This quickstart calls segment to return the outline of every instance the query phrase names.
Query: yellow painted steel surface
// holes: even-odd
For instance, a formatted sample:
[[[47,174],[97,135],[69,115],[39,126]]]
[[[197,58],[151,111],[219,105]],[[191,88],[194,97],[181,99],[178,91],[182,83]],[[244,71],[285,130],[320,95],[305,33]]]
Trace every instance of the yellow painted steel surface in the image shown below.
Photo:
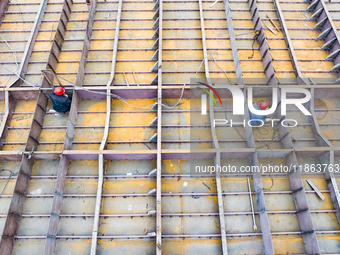
[[[146,214],[156,208],[155,197],[146,194],[157,186],[155,178],[146,176],[156,167],[156,159],[143,160],[106,160],[102,201],[99,236],[114,236],[98,240],[98,254],[155,254],[155,240],[144,235],[156,231],[155,217]],[[181,176],[190,174],[189,159],[162,159],[162,198],[162,249],[164,254],[218,254],[222,253],[215,180],[213,176],[203,177]],[[203,58],[203,50],[198,1],[163,1],[163,88],[189,82],[199,67]],[[69,164],[58,232],[58,236],[83,236],[87,238],[57,238],[56,254],[89,254],[98,179],[98,162],[94,160],[73,160]],[[156,51],[153,47],[154,1],[124,1],[120,29],[114,86],[127,86],[123,71],[130,86],[136,86],[135,74],[141,87],[149,87],[156,74],[150,71],[157,61],[150,60]],[[13,254],[43,254],[46,239],[37,237],[46,235],[59,164],[58,160],[38,160],[34,161],[32,176],[17,236],[33,236],[33,238],[15,240]],[[255,202],[257,230],[253,231],[247,179],[244,175],[232,178],[221,177],[225,215],[228,250],[230,254],[260,254],[264,252],[257,207]],[[304,245],[288,176],[264,176],[262,182],[275,254],[305,253]],[[301,71],[307,77],[336,79],[338,74],[327,72],[334,66],[332,61],[325,61],[328,53],[320,49],[325,41],[316,41],[319,32],[312,29],[317,22],[308,20],[304,14],[309,4],[299,1],[280,1],[280,3]],[[107,150],[151,151],[158,148],[148,140],[158,131],[150,125],[157,112],[134,108],[117,99],[113,99]],[[99,1],[97,8],[82,87],[106,85],[110,74],[118,5],[117,1]],[[190,130],[190,110],[199,109],[200,100],[191,98],[173,110],[163,108],[162,121],[162,149],[190,149],[190,137],[204,140],[193,145],[198,149],[212,149],[209,117],[203,117],[198,122],[201,127]],[[317,234],[321,253],[340,253],[339,234],[329,233],[340,230],[325,178],[320,175],[302,176],[315,230],[331,232]],[[258,43],[254,40],[255,32],[248,3],[244,1],[229,1],[244,79],[266,79]],[[73,3],[56,70],[56,74],[74,83],[76,79],[88,14],[86,2],[78,0]],[[214,57],[230,78],[236,78],[223,2],[219,2],[210,8],[213,1],[203,1],[203,12],[208,53]],[[106,114],[106,99],[80,99],[72,150],[98,150],[103,136]],[[37,12],[40,0],[15,0],[9,7],[0,31],[20,60],[36,13],[21,14],[20,11]],[[27,68],[26,81],[40,85],[41,77],[40,71],[45,68],[63,2],[50,0]],[[36,100],[17,100],[2,151],[24,150],[36,104]],[[49,101],[37,150],[41,152],[62,152],[69,114],[55,114]],[[338,98],[320,98],[315,97],[316,116],[322,133],[335,146],[340,146],[339,115],[334,109],[340,109]],[[294,80],[295,73],[282,29],[275,35],[265,28],[273,64],[278,79]],[[221,148],[247,148],[244,127],[227,131],[217,127],[216,132]],[[8,71],[16,68],[13,54],[7,44],[0,40],[0,87],[15,79]],[[295,149],[317,147],[310,125],[301,125],[290,129]],[[254,128],[255,145],[270,153],[275,149],[284,149],[280,141],[268,142],[274,135],[272,128]],[[12,177],[7,185],[0,178],[0,191],[5,188],[0,200],[0,232],[2,232],[16,179]],[[273,1],[257,1],[259,12],[265,23],[272,27],[267,14],[280,26]],[[130,105],[142,107],[156,103],[157,98],[126,99]],[[227,78],[210,56],[209,67],[211,78]],[[222,158],[222,163],[240,166],[252,164],[248,158]],[[285,165],[285,158],[259,158],[260,164]],[[19,161],[4,161],[0,162],[2,168],[18,173]],[[287,118],[297,118],[300,123],[309,123],[309,118],[290,108]],[[308,178],[322,191],[327,200],[321,201],[307,183]],[[318,157],[298,156],[299,164],[321,163]],[[167,235],[218,235],[211,237],[167,237]],[[174,105],[179,98],[164,98],[163,104]],[[340,10],[340,3],[328,3],[329,10]],[[196,78],[205,78],[203,66],[197,73]],[[334,19],[340,16],[339,12],[331,12]],[[335,26],[340,27],[340,20],[334,20]],[[125,236],[143,236],[129,239]],[[222,113],[217,113],[216,117],[224,117]],[[270,101],[269,97],[257,99]],[[198,159],[206,163],[212,160]],[[340,177],[335,179],[340,185]]]

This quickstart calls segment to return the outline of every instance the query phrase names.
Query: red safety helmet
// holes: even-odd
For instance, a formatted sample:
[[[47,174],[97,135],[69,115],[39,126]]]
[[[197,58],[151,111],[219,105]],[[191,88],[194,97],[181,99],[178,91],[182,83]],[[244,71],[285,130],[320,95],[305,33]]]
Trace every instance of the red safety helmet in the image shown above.
[[[65,89],[61,87],[56,87],[54,91],[55,94],[58,95],[63,95],[65,93]]]
[[[268,102],[264,101],[262,101],[259,105],[262,110],[263,110],[267,109],[269,105]]]

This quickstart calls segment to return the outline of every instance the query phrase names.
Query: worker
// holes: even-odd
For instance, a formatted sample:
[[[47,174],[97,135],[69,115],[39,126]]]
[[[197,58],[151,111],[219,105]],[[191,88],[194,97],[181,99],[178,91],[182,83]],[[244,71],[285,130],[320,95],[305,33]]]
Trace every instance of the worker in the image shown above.
[[[90,10],[91,2],[91,0],[86,0],[87,5],[89,10]]]
[[[65,89],[61,87],[57,87],[54,91],[50,96],[51,99],[53,104],[53,108],[56,112],[63,113],[64,113],[70,110],[71,103],[71,99],[69,98],[67,94],[65,94]]]
[[[252,126],[259,125],[261,125],[266,122],[266,116],[264,115],[257,115],[253,113],[249,110],[249,112],[251,123]],[[265,110],[267,109],[269,105],[268,102],[264,101],[261,101],[260,104],[256,103],[253,104],[253,107],[257,110]]]

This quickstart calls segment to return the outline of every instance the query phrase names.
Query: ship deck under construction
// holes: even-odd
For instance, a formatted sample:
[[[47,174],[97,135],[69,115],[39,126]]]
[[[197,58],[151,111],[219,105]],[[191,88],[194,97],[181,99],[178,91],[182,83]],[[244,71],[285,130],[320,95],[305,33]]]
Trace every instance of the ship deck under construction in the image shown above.
[[[0,0],[0,109],[1,113],[0,142],[0,254],[218,254],[340,254],[340,176],[335,172],[292,172],[270,175],[261,175],[245,173],[229,174],[217,173],[192,175],[189,167],[193,159],[201,165],[221,163],[238,166],[281,165],[336,165],[340,163],[340,34],[340,2],[319,0],[154,0],[92,0],[90,7],[82,0]],[[297,127],[276,126],[224,128],[212,126],[211,118],[222,118],[225,113],[209,107],[209,114],[194,119],[192,114],[200,111],[201,94],[182,87],[192,79],[225,79],[245,92],[250,85],[254,88],[254,100],[271,100],[271,88],[306,88],[314,97],[304,106],[313,114],[307,117],[298,108],[288,107],[286,119],[297,119]],[[71,110],[63,115],[53,111],[50,93],[60,83],[72,99]],[[226,95],[227,111],[232,111],[231,94]]]

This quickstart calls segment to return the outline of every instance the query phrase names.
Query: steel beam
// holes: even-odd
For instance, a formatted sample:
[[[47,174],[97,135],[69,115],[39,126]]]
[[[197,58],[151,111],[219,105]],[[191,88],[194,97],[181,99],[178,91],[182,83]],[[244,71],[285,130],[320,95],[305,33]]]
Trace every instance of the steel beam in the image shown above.
[[[325,177],[330,193],[334,208],[335,209],[338,223],[340,226],[340,199],[339,188],[337,183],[333,172],[326,172]],[[335,156],[334,151],[329,151],[320,157],[320,161],[325,164],[328,164],[334,166],[335,162]]]
[[[66,156],[61,155],[58,169],[56,185],[53,198],[50,218],[47,232],[47,236],[44,250],[44,254],[54,254],[55,242],[55,236],[57,233],[59,220],[58,213],[62,204],[63,194],[63,190],[65,186],[65,182],[62,177],[66,176],[69,160]],[[46,70],[51,70],[51,72],[55,72],[58,64],[58,59],[60,54],[66,31],[66,27],[71,13],[71,9],[73,2],[70,0],[64,1],[64,3],[51,49],[48,59]],[[70,150],[72,142],[76,120],[76,116],[79,99],[74,90],[69,116],[63,147],[64,150]],[[46,100],[46,104],[43,108],[45,113],[49,96],[43,89],[53,87],[53,74],[49,73],[46,73],[43,78],[40,92],[38,97],[36,109],[41,109],[39,101],[42,97]],[[40,121],[43,122],[43,117]]]
[[[309,118],[313,135],[315,138],[316,145],[322,147],[328,147],[333,148],[332,144],[329,142],[321,132],[315,113],[314,104],[314,88],[311,88],[312,99],[308,102],[309,110],[312,114]],[[326,171],[325,178],[327,182],[328,188],[329,188],[331,197],[336,214],[339,226],[340,226],[340,199],[339,188],[335,179],[333,172]],[[331,151],[326,152],[321,156],[319,157],[322,164],[325,164],[334,166],[335,161],[334,150],[329,150]]]
[[[4,106],[4,111],[2,116],[1,116],[0,135],[0,150],[2,150],[4,145],[5,140],[8,132],[8,128],[10,124],[12,117],[16,104],[16,100],[12,97],[10,92],[9,91],[5,91],[4,94],[5,99]]]
[[[27,191],[29,184],[29,178],[31,173],[32,167],[32,161],[29,160],[27,155],[23,155],[16,182],[15,187],[13,192],[4,227],[0,242],[0,254],[8,255],[12,254],[14,243],[14,238],[18,229],[21,217],[23,207],[26,197]]]
[[[19,86],[19,84],[23,82],[19,77],[24,78],[26,73],[29,60],[36,40],[39,30],[44,14],[47,4],[48,0],[42,0],[39,7],[34,23],[23,54],[21,61],[18,67],[14,74],[17,76],[15,80],[10,84],[6,86],[10,88],[10,87],[14,86]],[[0,148],[2,148],[2,144],[7,134],[7,127],[11,120],[12,113],[15,107],[14,101],[10,98],[10,93],[6,93],[4,98],[5,102],[5,113],[2,118],[0,130]],[[0,3],[0,7],[8,8],[8,1],[4,1]],[[0,8],[0,21],[2,16],[1,12],[2,10]]]
[[[132,197],[155,197],[155,194],[143,193],[127,193],[121,194],[113,193],[115,194],[102,194],[102,197],[119,198]],[[161,197],[179,197],[184,196],[191,197],[192,195],[203,196],[209,196],[214,197],[218,194],[213,192],[207,193],[199,192],[195,193],[189,192],[191,193],[161,193]],[[95,198],[97,194],[80,194],[74,193],[72,194],[64,194],[63,197],[74,198]],[[245,192],[223,192],[221,196],[233,196],[238,195],[249,196],[249,191]],[[49,194],[45,195],[41,194],[42,195],[27,195],[28,198],[52,198],[54,194]],[[287,194],[291,195],[295,192],[291,191],[278,191],[274,192],[266,191],[265,194]],[[301,212],[293,209],[288,211],[281,211],[269,212],[272,214],[274,213],[279,214],[296,213],[296,214]],[[311,213],[319,213],[317,212],[326,213],[334,213],[336,210],[311,210]],[[236,174],[233,176],[242,177],[247,177],[247,174],[239,175],[241,174]],[[230,213],[225,213],[225,215],[236,214],[243,214],[240,212],[232,213],[228,212]],[[329,190],[322,190],[319,192],[325,193],[329,193]],[[305,193],[316,194],[315,190],[307,192]],[[181,177],[180,175],[170,176],[170,177],[175,178]],[[3,197],[11,197],[11,195],[3,195]],[[139,178],[134,176],[130,176],[130,178]],[[89,179],[91,176],[88,176],[84,178]],[[262,236],[261,232],[256,234]],[[73,178],[78,178],[78,176],[73,176]],[[258,212],[254,212],[254,214],[259,214]],[[108,176],[104,178],[110,178],[110,176]],[[219,212],[215,214],[219,216]],[[29,215],[25,215],[25,217],[29,217]],[[284,175],[277,175],[281,177]],[[251,210],[249,214],[253,213]],[[206,177],[212,177],[207,175]],[[113,178],[117,178],[115,175]],[[32,215],[33,218],[36,215]],[[142,176],[141,178],[146,178]],[[169,176],[164,176],[168,178]],[[254,194],[254,192],[251,193]]]
[[[116,69],[117,53],[118,47],[120,26],[122,11],[123,0],[119,0],[118,9],[114,41],[113,55],[112,60],[111,68],[111,72],[109,80],[107,84],[107,90],[106,103],[107,103],[105,124],[103,137],[100,146],[99,151],[102,151],[106,149],[107,145],[110,124],[111,108],[112,101],[111,98],[111,92],[110,87],[114,82],[115,75]],[[94,221],[92,234],[91,251],[91,255],[97,255],[97,240],[99,229],[100,214],[101,208],[101,203],[103,184],[104,169],[105,165],[104,154],[99,154],[99,169],[98,167],[99,175],[96,200]]]
[[[222,254],[227,255],[228,253],[226,235],[226,225],[224,215],[224,210],[222,192],[222,188],[221,184],[220,173],[216,170],[216,176],[215,180],[216,180],[217,195],[219,214],[220,228],[221,234]],[[200,19],[202,39],[203,53],[204,57],[205,77],[208,84],[211,84],[210,79],[207,48],[206,43],[205,30],[203,10],[202,4],[202,0],[199,0],[199,7]],[[211,97],[209,97],[209,114],[211,129],[212,140],[213,144],[213,148],[219,149],[219,145],[218,140],[216,134],[215,126],[213,125],[214,121],[214,108],[213,101]],[[221,165],[221,156],[220,152],[216,152],[214,159],[214,163],[216,167]]]
[[[302,180],[298,162],[295,150],[293,150],[286,158],[286,165],[292,170],[289,174],[289,178],[296,208],[298,212],[297,215],[306,253],[309,254],[320,254],[320,250],[313,222],[311,215],[310,210],[306,196],[306,194]],[[283,149],[295,149],[292,140],[289,128],[279,125],[278,131]],[[276,113],[275,119],[280,119],[283,117],[281,113],[281,108],[279,107]],[[280,99],[278,103],[280,105]]]
[[[59,221],[58,212],[59,214],[62,203],[63,195],[65,184],[64,176],[66,176],[69,162],[69,160],[65,155],[61,155],[58,169],[56,185],[53,198],[51,211],[47,233],[47,236],[44,249],[44,254],[54,254],[55,244],[56,243],[55,236],[57,233]],[[66,31],[66,27],[71,13],[72,1],[69,0],[64,2],[61,15],[58,24],[54,40],[53,41],[51,51],[48,59],[48,63],[46,69],[50,69],[54,73],[58,64],[58,59],[60,54]],[[63,146],[63,150],[70,150],[71,148],[76,120],[77,110],[79,102],[79,98],[76,92],[74,90],[72,100]],[[44,75],[43,83],[47,84],[43,87],[51,88],[53,85],[53,75],[47,72],[45,77]],[[46,92],[48,91],[41,90],[41,92]],[[45,97],[49,97],[48,93]]]
[[[64,190],[65,190],[66,179],[69,163],[69,159],[66,155],[62,154],[60,160],[58,171],[56,184],[54,192],[51,211],[47,233],[47,236],[44,250],[44,254],[55,254],[56,238],[58,231],[59,222]],[[86,62],[88,55],[90,42],[94,20],[95,13],[97,4],[97,0],[92,0],[91,6],[88,17],[83,47],[79,63],[75,85],[81,88],[85,73]],[[72,101],[67,126],[66,133],[63,145],[63,150],[71,150],[74,136],[79,104],[79,96],[77,91],[73,89]],[[65,29],[69,19],[69,15],[64,22]],[[57,58],[53,70],[55,70],[59,60]],[[63,41],[65,30],[61,37]],[[64,20],[61,16],[60,22]]]
[[[267,83],[272,86],[277,86],[277,79],[275,75],[275,71],[273,67],[265,34],[263,30],[262,23],[256,4],[256,0],[249,0],[248,3],[252,15],[252,19],[254,24],[255,34],[258,31],[257,39],[260,47],[260,51],[265,70],[266,77],[267,79]],[[273,244],[269,222],[268,216],[265,204],[265,201],[262,184],[261,174],[257,173],[253,173],[253,185],[256,192],[256,201],[258,209],[263,241],[264,249],[265,254],[274,254]],[[250,148],[256,148],[255,141],[253,134],[252,128],[246,125],[245,129],[247,145]],[[255,166],[259,166],[257,149],[250,157],[251,164]],[[245,101],[245,118],[247,124],[250,119],[248,112],[248,105]],[[235,40],[235,44],[236,46],[236,41],[234,37],[230,33],[229,26],[228,28],[230,36],[230,40]],[[246,91],[244,88],[244,93],[246,97]],[[232,29],[232,34],[234,34],[233,27]],[[231,21],[231,17],[229,14],[229,18]],[[227,12],[227,6],[226,8],[226,14]],[[243,84],[243,79],[241,79]]]
[[[263,29],[262,22],[258,9],[256,2],[256,0],[248,0],[248,4],[252,15],[252,20],[254,25],[255,33],[257,33],[256,38],[260,47],[260,51],[268,85],[276,87],[278,86],[278,82],[272,62],[271,56],[268,45],[267,39]],[[263,190],[261,174],[259,173],[253,173],[253,182],[254,188],[256,192],[256,199],[259,215],[265,254],[274,254],[273,244],[268,216],[266,208],[264,195]],[[256,148],[255,140],[253,134],[252,128],[246,125],[245,129],[247,142],[248,147],[252,148]],[[252,165],[259,166],[259,162],[258,160],[259,156],[257,151],[250,157]],[[248,113],[248,106],[246,102],[245,105],[246,113]],[[250,121],[249,120],[249,116],[250,115],[246,114],[246,122]]]
[[[156,159],[157,154],[157,150],[147,150],[106,150],[102,151],[92,150],[75,150],[53,151],[38,151],[34,152],[31,158],[34,160],[56,160],[60,159],[60,155],[66,155],[69,160],[98,160],[99,155],[103,154],[107,160],[141,160]],[[255,148],[223,148],[221,149],[208,149],[200,150],[178,149],[162,149],[162,158],[167,159],[183,159],[198,158],[196,159],[205,158],[214,158],[217,152],[219,152],[223,158],[250,158],[254,152],[255,154]],[[340,147],[303,147],[295,149],[296,155],[319,157],[328,152],[331,151],[336,155],[340,155]],[[276,158],[285,157],[291,153],[293,149],[274,149],[270,150],[266,149],[256,149],[259,158]],[[17,150],[13,151],[0,151],[0,160],[4,160],[17,161],[21,160],[23,154],[29,154],[29,151],[24,152]]]
[[[211,212],[206,213],[202,212],[203,213],[198,213],[192,212],[194,213],[162,213],[162,217],[180,217],[211,216],[219,216],[219,213],[209,213]],[[114,218],[127,217],[152,217],[152,215],[145,213],[138,213],[122,214],[116,213],[118,214],[100,214],[100,217]],[[61,214],[60,217],[69,218],[77,218],[90,217],[94,217],[94,214]],[[268,211],[268,214],[276,215],[283,214],[295,214],[298,212],[295,210],[282,210],[278,211]],[[224,214],[225,216],[246,215],[252,215],[252,211],[240,211],[238,212],[227,212]],[[51,216],[48,214],[26,214],[21,216],[24,218],[40,218],[44,217],[47,218]],[[336,210],[311,210],[312,213],[334,213]],[[249,192],[243,192],[241,193],[223,193],[223,195],[249,195]],[[190,197],[192,194],[202,196],[211,196],[211,193],[190,193]],[[172,178],[185,177],[189,177],[186,175],[180,175],[172,176],[174,175],[168,176],[164,176],[168,178],[174,177]],[[177,193],[172,196],[189,196],[189,193]],[[163,193],[162,196],[168,196],[172,194],[167,193]],[[0,215],[0,219],[6,217],[6,215]],[[130,176],[130,178],[137,178],[140,176]],[[135,194],[121,194],[131,196]],[[148,175],[140,177],[143,178],[148,177]],[[83,178],[80,176],[76,176],[76,178]],[[89,176],[85,176],[84,178],[89,178]],[[115,176],[114,178],[119,177],[121,176]],[[109,176],[104,178],[111,178]],[[255,214],[259,214],[256,211]]]
[[[244,84],[242,71],[241,69],[241,65],[238,53],[237,44],[236,42],[234,28],[232,20],[231,12],[229,4],[229,0],[223,0],[224,4],[226,18],[227,20],[227,24],[229,36],[231,44],[232,53],[232,57],[234,61],[234,64],[236,76],[236,84],[240,84],[242,85]]]
[[[96,10],[97,4],[97,0],[91,0],[91,5],[88,16],[86,28],[84,41],[81,56],[77,73],[77,76],[75,84],[78,86],[81,86],[85,73],[85,71],[87,59],[89,52],[91,38]]]
[[[334,63],[334,67],[329,71],[337,72],[340,77],[340,54],[339,56],[340,48],[340,38],[337,31],[326,5],[323,0],[309,0],[310,5],[306,10],[308,11],[314,10],[314,15],[312,15],[311,19],[315,19],[317,21],[317,25],[313,29],[321,30],[321,34],[319,35],[318,39],[326,41],[322,49],[326,49],[330,52],[329,56],[325,59],[332,60]],[[335,81],[335,83],[340,83],[340,78]]]
[[[41,23],[45,13],[45,10],[47,6],[48,0],[42,0],[39,7],[30,35],[26,44],[26,46],[20,63],[19,68],[15,73],[16,75],[22,77],[20,78],[24,78],[26,73],[29,60],[37,37]],[[15,81],[8,85],[8,87],[16,86],[20,86],[18,85],[23,82],[18,76]]]
[[[59,220],[58,213],[62,204],[63,194],[65,183],[64,176],[66,176],[69,162],[69,159],[61,154],[58,169],[56,185],[54,192],[50,217],[48,227],[46,240],[44,250],[44,254],[54,254],[55,244],[55,237],[57,233]],[[66,31],[66,27],[71,13],[71,9],[73,2],[71,0],[64,1],[60,17],[54,39],[53,41],[46,68],[53,72],[57,69],[59,55],[60,55],[63,42]],[[76,120],[76,116],[79,100],[77,93],[73,92],[73,96],[66,131],[63,147],[64,150],[70,150],[72,142]],[[43,92],[47,101],[50,93],[52,89],[53,74],[47,72],[43,79],[42,87],[40,90],[39,97]]]
[[[163,34],[163,0],[159,0],[158,17],[158,28],[159,32],[158,39],[158,60],[157,89],[157,99],[158,104],[157,111],[157,164],[156,187],[156,255],[162,255],[162,235],[161,212],[161,187],[162,153],[162,91],[163,81],[162,76],[163,78],[162,72],[163,66],[162,68]]]
[[[262,20],[259,13],[257,5],[256,0],[248,0],[248,4],[251,12],[252,20],[254,25],[255,35],[258,42],[262,61],[263,63],[264,69],[265,75],[266,73],[267,84],[271,86],[277,86],[278,84],[277,79],[275,75],[275,71],[273,65],[271,55],[269,50],[268,43],[262,24]]]
[[[26,198],[27,191],[32,170],[33,160],[30,159],[30,155],[24,154],[22,158],[17,180],[15,186],[8,213],[5,224],[4,229],[0,243],[0,254],[11,254],[13,249],[14,241],[14,237],[16,234],[20,221],[24,203]],[[42,122],[44,116],[44,112],[40,107],[36,106],[32,121],[30,130],[25,147],[25,151],[35,151],[39,143],[38,142],[41,131],[41,126],[38,124]],[[40,92],[38,97],[37,104],[40,104],[45,110],[47,106],[47,99],[45,95]]]
[[[14,241],[14,237],[18,229],[24,204],[26,197],[29,181],[32,170],[33,160],[31,160],[31,154],[27,154],[23,154],[17,180],[15,186],[4,228],[4,229],[0,243],[0,254],[11,254],[13,249]],[[37,102],[25,148],[25,151],[36,151],[37,149],[39,137],[42,129],[42,125],[47,106],[48,98],[41,89],[38,95]],[[62,17],[67,16],[67,20],[70,9],[69,1],[72,4],[71,0],[66,0],[63,5],[63,9],[51,50],[46,67],[46,69],[51,69],[57,64],[51,56],[59,56],[60,50],[59,46],[55,49],[57,41],[61,43],[58,32],[62,29],[61,21]],[[47,88],[51,86],[46,78],[51,77],[51,73],[42,79],[41,88]]]
[[[258,209],[262,235],[262,239],[264,248],[264,254],[274,254],[274,250],[273,246],[272,235],[270,227],[268,215],[265,203],[265,200],[262,183],[261,173],[254,172],[253,175],[253,184],[256,195],[257,211]],[[245,129],[245,136],[247,143],[247,148],[254,148],[255,152],[250,156],[250,161],[252,166],[256,166],[259,170],[259,153],[256,147],[255,141],[252,128],[246,124]],[[244,105],[246,114],[245,115],[245,120],[247,124],[250,119],[248,105],[247,100]],[[247,93],[244,89],[244,93],[245,99]],[[276,77],[273,78],[276,80]]]
[[[220,234],[198,234],[200,235],[195,234],[181,235],[182,234],[174,235],[164,235],[163,233],[162,237],[165,238],[192,238],[196,239],[201,238],[210,238],[208,239],[216,238],[220,238]],[[128,235],[124,236],[120,235],[112,236],[114,235],[108,235],[106,236],[99,236],[98,238],[103,240],[116,239],[132,239],[136,240],[141,239],[148,239],[147,235]],[[81,235],[82,236],[68,235],[61,235],[56,237],[61,240],[86,239],[91,239],[91,236]],[[260,236],[260,233],[228,233],[226,237],[253,237]],[[297,235],[301,234],[301,231],[288,231],[284,232],[276,232],[272,235],[282,236],[293,235]],[[32,239],[45,239],[45,236],[16,236],[17,239],[27,240]],[[332,235],[340,233],[337,229],[332,231],[317,231],[317,234],[330,234]]]
[[[280,22],[281,28],[285,38],[286,44],[288,45],[288,49],[290,56],[292,60],[292,64],[294,68],[296,77],[299,84],[310,84],[309,80],[304,77],[301,72],[297,59],[295,52],[289,33],[284,17],[283,13],[280,6],[279,0],[274,0],[274,5],[276,8],[276,12]]]
[[[258,9],[257,5],[256,0],[248,0],[248,4],[251,12],[253,22],[256,35],[255,35],[259,45],[260,49],[261,56],[268,85],[276,87],[278,86],[278,82],[272,62],[271,56],[268,45],[267,39],[263,29],[262,22]],[[265,254],[274,254],[273,242],[272,239],[270,226],[267,212],[265,202],[262,183],[261,173],[253,173],[253,183],[256,194],[256,199],[259,215]],[[245,129],[247,142],[248,147],[252,148],[256,148],[256,146],[252,128],[246,125]],[[259,166],[259,155],[257,149],[256,152],[250,157],[252,165]],[[245,110],[248,114],[248,105],[249,104],[245,103]],[[250,115],[246,114],[246,122],[250,121],[249,120],[249,116]]]
[[[6,12],[8,9],[10,0],[4,0],[0,2],[0,27],[4,18],[5,18]]]
[[[214,158],[215,154],[219,151],[224,158],[237,158],[235,157],[245,158],[249,157],[254,151],[254,149],[246,148],[230,148],[228,149],[209,149],[201,150],[179,149],[162,149],[161,154],[162,158],[167,159],[179,159],[202,158]],[[73,150],[71,151],[64,151],[63,154],[67,155],[67,157],[73,160],[97,160],[99,154],[104,154],[106,158],[112,160],[129,159],[133,160],[144,159],[157,159],[157,150],[117,150],[106,150],[101,152],[97,151],[83,151]]]
[[[220,238],[220,234],[188,234],[166,235],[163,234],[162,237],[165,238],[192,238],[196,239],[203,238],[210,238],[208,239],[216,238]],[[147,235],[124,235],[126,236],[118,235],[115,236],[111,235],[105,236],[99,236],[98,238],[103,240],[116,239],[132,239],[136,240],[141,239],[148,239]],[[56,237],[61,240],[86,239],[91,239],[91,236],[81,235],[82,236],[68,235],[61,235]],[[228,233],[226,237],[253,237],[260,236],[260,233]],[[283,232],[276,232],[272,235],[282,236],[293,235],[297,235],[301,234],[301,231],[287,231]],[[45,236],[16,236],[17,239],[27,240],[32,239],[45,239]],[[330,231],[317,231],[317,234],[329,234],[334,235],[340,233],[340,231],[336,230]]]
[[[304,241],[305,249],[306,253],[311,254],[320,254],[320,251],[315,231],[306,196],[304,188],[302,181],[301,174],[298,168],[299,163],[298,162],[295,151],[292,151],[286,158],[286,164],[289,166],[293,166],[293,171],[289,175],[290,182],[296,207],[298,212],[298,217],[300,228],[302,232],[302,236]],[[279,2],[279,0],[274,0],[274,4],[284,33],[289,50],[290,55],[292,59],[292,63],[295,70],[298,83],[303,84],[310,84],[309,80],[304,77],[301,72],[290,37]],[[288,149],[294,148],[291,135],[289,129],[280,125],[279,128],[279,133],[281,140],[283,148]],[[276,115],[279,120],[282,117],[280,107]]]
[[[138,88],[131,86],[132,87],[114,85],[110,87],[111,92],[120,96],[126,99],[143,98],[153,98],[157,97],[157,86],[139,86]],[[13,87],[9,88],[0,89],[0,98],[4,92],[9,91],[14,99],[19,100],[36,100],[39,90],[39,88],[24,87]],[[318,96],[318,98],[335,98],[340,97],[340,86],[338,85],[314,84],[316,85],[301,85],[298,87],[309,89],[314,88],[315,92]],[[108,87],[106,86],[86,86],[86,89],[104,92],[104,95],[86,91],[81,88],[70,86],[65,86],[67,93],[72,93],[75,89],[81,99],[102,99],[106,98],[105,93]],[[181,92],[183,87],[182,85],[171,85],[162,87],[162,94],[164,98],[178,98],[178,96]],[[256,91],[254,91],[254,97],[271,97],[271,90],[268,89],[268,86],[263,86],[263,83],[256,85]],[[202,93],[201,91],[193,91],[191,97],[194,98],[200,98]],[[228,90],[218,92],[221,97],[231,96]],[[184,99],[190,95],[190,89],[184,89]],[[49,94],[53,89],[49,87],[47,88],[40,88],[43,91]],[[302,94],[296,93],[288,93],[293,97],[298,97]],[[245,87],[251,87],[247,85],[234,85],[241,89]],[[340,107],[339,109],[327,109],[330,111],[340,111]],[[285,85],[278,85],[279,88],[285,87]],[[252,88],[255,85],[251,85]]]
[[[55,254],[56,237],[58,229],[60,215],[63,198],[64,191],[66,182],[66,177],[70,159],[64,154],[60,155],[60,160],[58,168],[56,184],[54,192],[51,211],[50,215],[46,241],[44,250],[44,254]],[[71,150],[75,129],[75,125],[77,116],[77,112],[79,104],[79,98],[76,92],[74,90],[71,106],[68,120],[67,125],[66,133],[63,145],[63,150]]]
[[[325,137],[321,132],[320,127],[315,114],[314,102],[315,94],[315,89],[313,88],[310,89],[311,95],[311,99],[306,105],[312,115],[308,116],[311,127],[312,132],[316,142],[317,146],[324,147],[332,147],[332,145]]]

